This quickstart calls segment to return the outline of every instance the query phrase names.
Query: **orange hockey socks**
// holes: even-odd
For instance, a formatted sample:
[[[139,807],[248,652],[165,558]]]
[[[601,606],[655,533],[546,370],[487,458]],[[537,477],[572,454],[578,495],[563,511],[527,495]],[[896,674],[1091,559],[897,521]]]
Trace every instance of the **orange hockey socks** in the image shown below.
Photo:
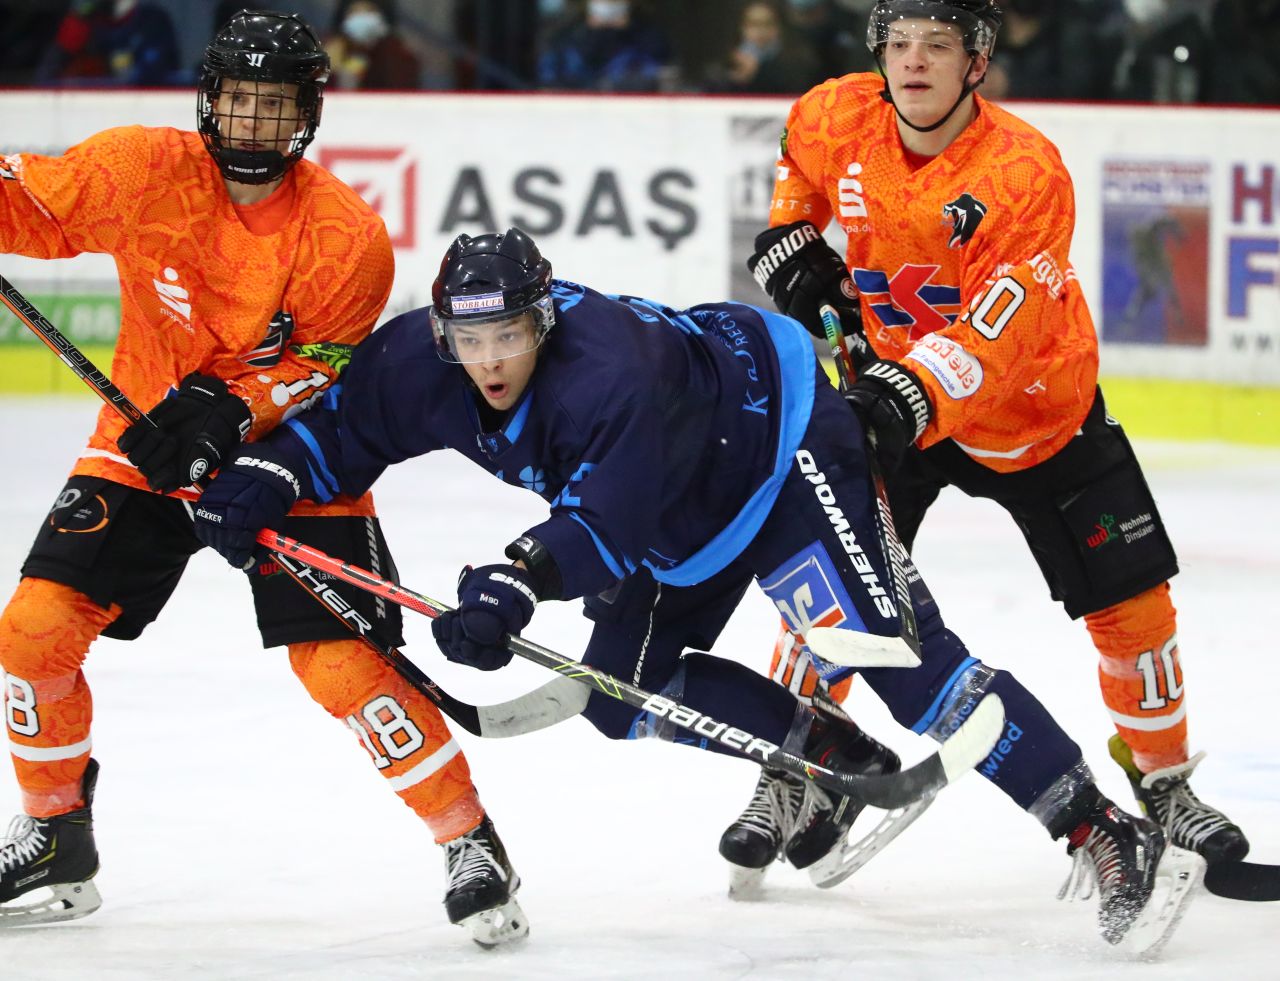
[[[470,778],[469,767],[459,745],[454,741],[438,708],[362,641],[354,640],[323,641],[289,645],[291,666],[313,698],[332,715],[350,726],[396,794],[429,825],[438,843],[454,839],[477,826],[485,813]]]
[[[1183,681],[1176,632],[1176,615],[1167,582],[1119,604],[1085,616],[1086,625],[1100,654],[1099,675],[1103,697],[1122,739],[1131,748],[1136,766],[1144,773],[1185,762],[1188,757]]]

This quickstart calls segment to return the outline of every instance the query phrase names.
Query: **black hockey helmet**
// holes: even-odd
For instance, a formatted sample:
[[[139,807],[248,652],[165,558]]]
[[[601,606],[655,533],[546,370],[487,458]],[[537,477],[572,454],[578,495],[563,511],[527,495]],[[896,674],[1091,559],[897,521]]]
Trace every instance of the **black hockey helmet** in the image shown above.
[[[513,226],[504,233],[489,233],[474,237],[464,234],[457,237],[447,250],[432,288],[431,325],[441,359],[460,363],[498,359],[523,353],[538,346],[556,321],[551,294],[552,267],[526,232]],[[526,312],[532,315],[531,331],[506,336],[501,348],[485,345],[482,351],[478,343],[483,325],[509,321]],[[464,348],[469,346],[476,347],[475,356]]]
[[[982,54],[990,57],[994,49],[995,40],[1003,19],[1002,10],[994,0],[877,0],[869,19],[866,40],[868,49],[879,58],[888,39],[890,25],[896,21],[909,18],[923,19],[956,26],[960,30],[964,49],[972,55]]]
[[[265,184],[280,177],[299,160],[313,139],[320,120],[324,87],[329,75],[329,57],[313,31],[298,15],[262,10],[244,10],[232,16],[206,48],[201,68],[198,101],[198,130],[225,179],[247,184]],[[290,133],[287,153],[277,149],[235,149],[219,126],[217,107],[224,79],[297,85],[296,115],[289,100],[281,100],[279,113],[283,125],[297,117],[296,128]],[[264,88],[263,95],[274,94]]]
[[[958,29],[963,47],[970,57],[960,95],[950,110],[940,119],[928,126],[920,126],[908,119],[895,104],[899,120],[918,132],[925,133],[940,129],[985,78],[985,74],[975,83],[970,83],[967,76],[980,56],[991,57],[1003,16],[1002,10],[994,0],[877,0],[869,19],[866,42],[885,78],[882,98],[893,105],[893,100],[883,60],[884,50],[890,39],[892,24],[905,19],[919,20],[954,26]]]

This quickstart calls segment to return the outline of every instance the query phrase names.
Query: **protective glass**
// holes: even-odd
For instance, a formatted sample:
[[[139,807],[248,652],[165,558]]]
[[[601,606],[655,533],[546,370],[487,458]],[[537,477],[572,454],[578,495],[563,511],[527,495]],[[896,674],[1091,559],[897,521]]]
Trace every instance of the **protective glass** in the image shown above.
[[[893,45],[907,45],[916,41],[938,46],[938,50],[949,48],[990,56],[994,47],[995,33],[991,26],[972,12],[958,9],[938,0],[890,0],[876,4],[868,24],[866,43],[869,50],[878,55]]]
[[[430,310],[430,322],[441,359],[454,363],[487,363],[524,354],[537,348],[554,322],[552,300],[549,295],[537,300],[532,307],[517,312],[499,311],[489,316],[445,317],[433,306]]]

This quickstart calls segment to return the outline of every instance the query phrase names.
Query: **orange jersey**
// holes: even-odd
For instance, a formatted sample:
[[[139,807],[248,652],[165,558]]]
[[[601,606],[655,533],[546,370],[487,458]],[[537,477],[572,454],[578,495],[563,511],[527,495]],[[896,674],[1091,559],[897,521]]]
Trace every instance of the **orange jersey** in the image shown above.
[[[345,363],[350,348],[370,333],[389,296],[394,270],[393,254],[383,221],[349,188],[320,167],[303,160],[292,168],[274,195],[292,195],[290,211],[268,235],[251,232],[236,213],[218,169],[196,133],[134,126],[103,131],[56,157],[12,155],[0,167],[0,251],[44,258],[63,258],[86,252],[111,254],[117,264],[121,293],[121,325],[111,370],[112,381],[140,408],[155,405],[191,371],[221,377],[252,411],[251,438],[260,436],[319,397]],[[74,470],[146,490],[145,480],[115,446],[126,421],[104,405],[89,444]],[[324,506],[323,514],[373,514],[369,495],[358,500],[340,498]],[[267,327],[280,310],[290,313],[295,326],[289,338]],[[316,513],[316,506],[302,501],[293,513]]]
[[[859,291],[867,336],[878,356],[902,362],[919,376],[934,404],[934,417],[919,443],[925,447],[949,437],[983,465],[1000,472],[1020,471],[1052,456],[1075,435],[1093,400],[1098,368],[1097,336],[1068,255],[1075,217],[1072,183],[1055,146],[1032,126],[975,95],[978,116],[942,154],[916,167],[907,158],[898,132],[895,110],[879,96],[884,83],[878,75],[856,74],[825,82],[798,99],[789,114],[771,207],[772,226],[807,219],[822,229],[833,217],[848,234],[846,261]]]

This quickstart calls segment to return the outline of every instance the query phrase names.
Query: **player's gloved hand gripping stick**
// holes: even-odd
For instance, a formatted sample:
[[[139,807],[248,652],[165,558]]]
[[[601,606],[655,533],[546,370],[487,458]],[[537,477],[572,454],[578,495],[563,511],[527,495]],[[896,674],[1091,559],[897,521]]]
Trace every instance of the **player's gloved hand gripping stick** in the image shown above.
[[[1005,728],[1003,705],[997,696],[987,695],[966,721],[936,752],[918,764],[891,775],[840,772],[799,756],[663,696],[645,690],[517,636],[507,636],[506,645],[513,654],[555,670],[584,686],[644,711],[651,712],[703,738],[714,740],[763,766],[787,772],[802,779],[809,779],[836,793],[885,809],[902,807],[933,794],[984,760]],[[339,579],[433,619],[453,611],[451,607],[267,528],[257,535],[257,541],[268,549],[326,572]]]
[[[408,682],[468,732],[482,737],[504,737],[535,731],[579,714],[587,703],[587,690],[564,679],[557,679],[515,699],[487,706],[476,706],[460,701],[441,689],[396,647],[384,643],[329,583],[317,577],[307,565],[277,552],[273,557],[296,582],[390,664]],[[135,404],[5,278],[0,275],[0,301],[34,332],[73,372],[130,423],[156,424]]]

